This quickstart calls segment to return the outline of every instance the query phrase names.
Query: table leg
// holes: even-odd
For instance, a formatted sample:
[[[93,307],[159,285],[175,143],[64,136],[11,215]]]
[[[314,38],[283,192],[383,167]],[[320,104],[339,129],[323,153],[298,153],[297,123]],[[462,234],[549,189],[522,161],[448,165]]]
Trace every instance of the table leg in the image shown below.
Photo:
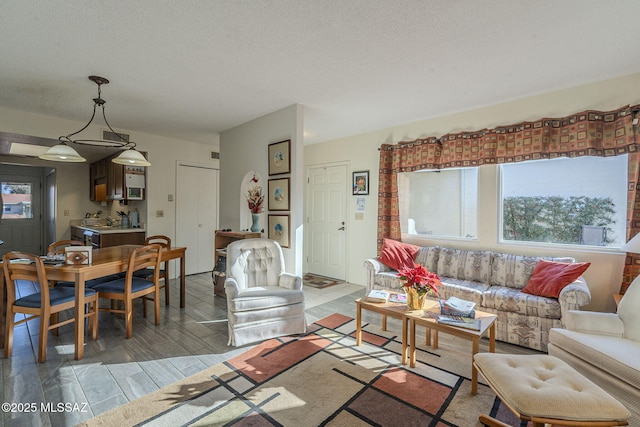
[[[409,319],[405,318],[402,318],[402,353],[401,362],[403,365],[408,363],[407,353],[408,327]],[[412,340],[412,344],[413,342],[415,340]]]
[[[496,327],[496,322],[494,322],[490,327],[489,332],[490,336],[489,340],[490,344],[489,348],[490,352],[495,353],[495,347]]]
[[[356,346],[360,346],[362,342],[362,334],[361,325],[362,317],[361,306],[359,302],[356,303],[357,306],[356,313]]]
[[[85,280],[83,274],[77,274],[76,278],[75,293],[76,300],[75,311],[75,352],[74,356],[75,360],[81,360],[84,355],[84,340],[85,318],[85,300],[84,296],[85,290]]]
[[[386,331],[387,329],[387,317],[386,315],[382,315],[382,327],[381,327],[383,331]]]
[[[433,333],[433,350],[438,349],[438,330],[434,330]]]
[[[180,308],[184,308],[185,306],[185,279],[186,275],[185,268],[185,255],[183,254],[180,258]]]
[[[478,372],[476,367],[473,362],[475,354],[477,354],[479,350],[479,337],[474,337],[472,343],[473,341],[472,354],[472,374],[471,395],[477,395],[478,376]]]
[[[416,357],[416,322],[409,320],[410,324],[410,333],[409,337],[410,341],[410,367],[415,367]],[[429,331],[428,327],[426,331]]]
[[[170,305],[170,261],[166,261],[165,263],[164,261],[165,276],[164,280],[165,290],[165,305]]]
[[[425,327],[425,344],[428,346],[432,345],[431,344],[431,329],[427,327]]]

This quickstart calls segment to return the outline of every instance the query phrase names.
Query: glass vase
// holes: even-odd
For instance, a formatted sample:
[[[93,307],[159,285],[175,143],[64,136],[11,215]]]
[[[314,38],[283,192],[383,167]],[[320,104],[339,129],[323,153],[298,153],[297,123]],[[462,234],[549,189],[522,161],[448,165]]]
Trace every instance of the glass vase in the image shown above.
[[[251,231],[254,232],[258,232],[261,230],[259,222],[260,217],[259,214],[253,213],[252,214],[252,224],[250,228]]]
[[[404,288],[407,295],[407,306],[409,310],[422,310],[427,297],[427,293],[420,295],[415,289],[409,288]]]

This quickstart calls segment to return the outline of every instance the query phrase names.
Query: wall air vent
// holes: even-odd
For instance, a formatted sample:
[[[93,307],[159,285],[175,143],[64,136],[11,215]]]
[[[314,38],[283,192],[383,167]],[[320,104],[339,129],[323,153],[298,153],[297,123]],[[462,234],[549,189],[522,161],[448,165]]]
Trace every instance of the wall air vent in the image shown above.
[[[220,157],[220,156],[219,152],[213,151],[211,151],[211,159],[219,159]]]
[[[102,132],[102,138],[105,140],[109,141],[122,142],[123,139],[128,142],[130,141],[130,135],[118,132],[118,133],[121,137],[120,139],[115,133],[108,130],[103,129]]]

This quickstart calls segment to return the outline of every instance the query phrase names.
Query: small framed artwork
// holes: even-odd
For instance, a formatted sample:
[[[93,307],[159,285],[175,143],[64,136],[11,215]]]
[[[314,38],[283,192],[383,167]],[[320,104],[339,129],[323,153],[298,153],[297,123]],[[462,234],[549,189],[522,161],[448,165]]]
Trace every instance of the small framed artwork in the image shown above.
[[[285,248],[289,248],[289,233],[290,219],[289,215],[276,215],[268,214],[268,238],[277,241],[281,247]]]
[[[286,140],[280,142],[269,144],[268,149],[269,162],[268,165],[268,171],[269,175],[277,175],[290,173],[290,140]]]
[[[268,179],[268,191],[269,195],[268,200],[268,211],[289,211],[290,189],[290,178],[281,178],[279,179]]]
[[[353,172],[353,195],[369,195],[369,170],[363,171]]]
[[[65,248],[65,258],[66,264],[71,265],[90,265],[92,262],[92,246],[70,246]]]

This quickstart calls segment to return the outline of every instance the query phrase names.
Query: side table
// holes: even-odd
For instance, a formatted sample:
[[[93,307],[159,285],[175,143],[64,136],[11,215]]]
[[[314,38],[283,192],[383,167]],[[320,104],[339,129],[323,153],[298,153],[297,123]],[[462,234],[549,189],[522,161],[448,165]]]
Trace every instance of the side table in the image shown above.
[[[355,301],[356,305],[356,345],[359,346],[362,344],[362,309],[378,313],[383,316],[383,324],[382,329],[386,331],[386,317],[389,316],[395,318],[400,319],[402,323],[402,332],[401,339],[402,347],[401,362],[403,365],[408,363],[408,356],[407,352],[408,346],[408,319],[406,315],[407,309],[406,304],[385,302],[381,303],[366,302],[365,298],[360,298]]]

